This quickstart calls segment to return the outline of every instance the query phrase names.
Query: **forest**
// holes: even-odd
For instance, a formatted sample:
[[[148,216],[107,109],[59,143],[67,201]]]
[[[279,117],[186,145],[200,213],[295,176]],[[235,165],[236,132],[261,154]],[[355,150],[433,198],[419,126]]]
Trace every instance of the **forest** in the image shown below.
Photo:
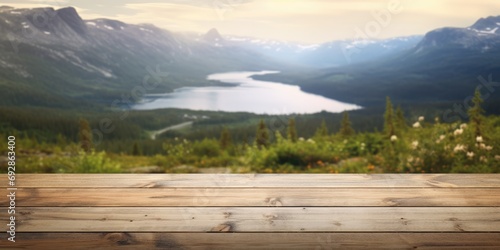
[[[39,109],[40,116],[18,110],[5,108],[0,111],[10,122],[0,124],[0,138],[15,136],[18,173],[141,173],[145,172],[164,173],[199,173],[215,171],[233,173],[498,173],[500,169],[500,116],[486,116],[482,106],[483,101],[477,89],[467,112],[469,120],[450,123],[441,122],[439,116],[419,115],[413,110],[411,115],[406,114],[401,106],[395,107],[388,96],[383,114],[376,117],[377,112],[370,110],[346,112],[335,114],[324,112],[312,115],[282,115],[278,116],[178,110],[145,111],[139,112],[125,111],[114,113],[116,119],[111,119],[109,114],[94,112],[79,113]],[[154,139],[150,137],[152,131],[166,125],[178,124],[187,120],[194,121],[192,126],[178,130],[171,130]],[[7,152],[8,144],[6,139],[0,142],[3,153]],[[7,165],[7,159],[0,159],[0,165]],[[121,123],[119,118],[126,115]]]

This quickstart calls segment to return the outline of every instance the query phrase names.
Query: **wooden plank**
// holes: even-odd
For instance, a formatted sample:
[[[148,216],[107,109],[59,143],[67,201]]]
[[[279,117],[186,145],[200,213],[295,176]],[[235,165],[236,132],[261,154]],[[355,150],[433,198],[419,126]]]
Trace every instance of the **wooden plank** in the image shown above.
[[[23,207],[17,209],[17,232],[114,232],[118,231],[127,232],[208,232],[212,231],[229,232],[500,232],[500,207],[347,207],[277,207],[261,208],[202,207],[155,208],[133,207],[110,208],[88,207]],[[7,221],[6,213],[0,213],[0,220]]]
[[[463,188],[438,188],[434,189],[426,188],[393,188],[381,189],[353,188],[349,189],[345,188],[338,189],[332,188],[311,189],[307,188],[297,189],[263,188],[256,189],[248,188],[156,188],[152,189],[136,188],[105,188],[95,189],[65,188],[27,189],[19,188],[16,192],[16,202],[18,207],[25,206],[35,207],[46,206],[128,206],[147,207],[170,206],[178,207],[187,206],[233,206],[237,207],[244,206],[261,206],[265,207],[274,206],[408,206],[412,207],[427,206],[500,206],[500,189],[490,188],[477,189]],[[6,197],[8,190],[0,188],[0,197]],[[0,206],[8,206],[8,199],[0,199]]]
[[[332,187],[358,187],[362,188],[411,187],[420,188],[424,187],[431,188],[457,188],[461,187],[468,188],[477,188],[493,187],[500,188],[500,174],[18,174],[17,179],[17,187],[45,187],[49,188],[68,187],[95,188],[112,187],[116,188],[133,187],[247,187],[257,188],[264,187],[277,187],[292,188],[315,187],[321,188]],[[0,187],[7,187],[8,182],[0,182]],[[7,179],[5,173],[0,178]]]
[[[5,240],[0,241],[0,248],[11,249],[68,249],[71,245],[71,249],[126,249],[222,249],[315,249],[319,250],[334,249],[467,249],[500,249],[500,233],[241,233],[221,234],[199,233],[132,233],[112,232],[110,233],[18,233],[16,243],[12,243]]]

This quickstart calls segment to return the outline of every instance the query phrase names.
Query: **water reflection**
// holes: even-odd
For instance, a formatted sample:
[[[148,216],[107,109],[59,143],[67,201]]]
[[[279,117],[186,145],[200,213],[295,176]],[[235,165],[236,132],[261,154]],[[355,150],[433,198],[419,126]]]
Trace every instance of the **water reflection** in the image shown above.
[[[260,72],[233,72],[209,75],[207,79],[226,83],[239,84],[233,87],[185,87],[177,89],[172,93],[149,95],[145,96],[143,103],[135,105],[132,109],[141,110],[150,110],[166,108],[179,108],[183,109],[217,111],[236,112],[248,112],[260,114],[280,114],[303,113],[314,113],[323,111],[336,112],[340,112],[347,110],[359,109],[359,106],[340,102],[317,95],[304,92],[297,86],[293,86],[275,82],[253,80],[249,76],[278,73],[273,71],[262,71]]]

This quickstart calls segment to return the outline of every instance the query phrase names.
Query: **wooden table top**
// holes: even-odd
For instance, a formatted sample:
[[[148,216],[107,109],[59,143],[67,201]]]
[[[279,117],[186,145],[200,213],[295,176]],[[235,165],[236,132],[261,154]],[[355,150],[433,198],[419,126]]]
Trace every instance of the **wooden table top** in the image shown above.
[[[8,181],[0,182],[0,196],[4,197],[15,191],[16,243],[6,241],[7,235],[0,237],[0,248],[15,249],[269,249],[385,249],[389,248],[402,249],[500,249],[500,174],[251,174],[18,174],[15,189],[9,189]],[[8,208],[11,200],[5,198],[1,200],[0,221],[9,223]],[[0,179],[7,180],[7,175],[0,175]]]

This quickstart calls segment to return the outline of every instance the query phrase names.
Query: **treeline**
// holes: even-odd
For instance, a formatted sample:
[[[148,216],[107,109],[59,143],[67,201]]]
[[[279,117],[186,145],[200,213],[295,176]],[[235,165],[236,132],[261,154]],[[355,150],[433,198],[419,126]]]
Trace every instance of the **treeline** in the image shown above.
[[[266,173],[445,173],[453,172],[494,173],[500,172],[500,117],[494,116],[487,117],[482,107],[483,101],[478,91],[471,100],[472,106],[467,110],[468,122],[443,123],[438,117],[419,116],[408,118],[403,108],[393,105],[388,97],[383,114],[378,114],[382,125],[372,131],[360,131],[356,129],[355,115],[358,111],[335,114],[321,114],[302,116],[281,116],[279,122],[270,116],[259,116],[251,117],[247,120],[224,126],[214,123],[207,124],[202,122],[194,127],[211,129],[213,136],[207,134],[201,139],[190,139],[182,134],[189,135],[190,129],[175,132],[177,136],[153,140],[144,133],[125,139],[103,140],[99,143],[92,130],[92,123],[85,119],[79,119],[76,125],[76,142],[66,139],[62,134],[55,137],[55,143],[40,141],[26,133],[16,135],[19,149],[23,151],[19,160],[24,172],[49,172],[53,173],[82,172],[128,172],[137,167],[146,166],[156,172],[197,172],[205,168],[228,168],[237,173],[257,172]],[[336,121],[334,130],[321,115],[334,116]],[[234,132],[239,130],[246,136],[243,140],[237,138],[242,136]],[[300,126],[308,127],[310,131],[300,131]],[[314,124],[307,122],[322,119]],[[0,132],[0,136],[8,136]],[[184,113],[182,119],[186,118]]]
[[[78,111],[61,109],[14,107],[1,107],[0,112],[0,133],[7,134],[15,134],[27,139],[33,140],[33,144],[45,143],[49,144],[59,142],[58,138],[62,138],[69,143],[79,143],[79,121],[83,119],[87,120],[91,129],[94,133],[94,145],[96,150],[102,150],[112,153],[132,154],[136,148],[140,155],[151,156],[162,153],[162,143],[172,141],[176,138],[182,138],[191,141],[200,141],[204,139],[218,140],[224,128],[228,131],[234,144],[246,144],[251,145],[255,139],[255,128],[262,119],[270,131],[270,143],[276,142],[275,134],[278,130],[282,135],[286,135],[290,119],[294,118],[294,125],[298,137],[311,138],[317,135],[318,128],[323,127],[331,134],[341,130],[341,124],[343,114],[334,114],[326,112],[303,115],[258,115],[247,113],[230,113],[180,110],[174,109],[147,111],[109,110],[97,111],[91,108]],[[384,107],[372,107],[349,112],[349,118],[352,129],[360,133],[384,131]],[[405,110],[405,114],[393,114],[401,116],[400,119],[413,120],[420,116],[430,117],[439,116],[439,111],[427,110],[423,107],[410,107],[404,104],[395,110]],[[192,120],[195,124],[189,129],[169,131],[159,136],[154,141],[150,137],[150,132],[181,123]],[[103,121],[112,129],[104,131],[101,129]]]

